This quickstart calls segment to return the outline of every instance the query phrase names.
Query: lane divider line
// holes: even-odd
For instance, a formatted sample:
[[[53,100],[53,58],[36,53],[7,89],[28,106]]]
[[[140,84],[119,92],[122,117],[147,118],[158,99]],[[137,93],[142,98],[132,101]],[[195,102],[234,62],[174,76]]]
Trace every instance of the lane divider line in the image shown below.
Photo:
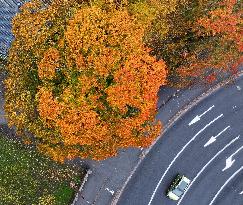
[[[188,146],[191,142],[195,140],[198,135],[200,134],[208,127],[216,121],[222,117],[223,117],[223,114],[220,114],[220,115],[211,121],[206,125],[198,132],[197,132],[191,140],[187,142],[187,143],[180,151],[176,156],[171,162],[162,176],[159,181],[156,187],[153,192],[149,202],[148,205],[151,205],[152,202],[156,192],[157,192],[158,188],[159,187],[161,183],[168,171],[174,163],[176,160],[181,154]]]
[[[236,155],[239,151],[243,149],[243,146],[242,146],[230,156],[226,159],[226,165],[225,166],[222,170],[223,172],[228,169],[234,164],[235,160],[236,159],[232,159],[234,155]]]
[[[182,196],[180,200],[178,201],[177,205],[180,205],[182,201],[186,194],[193,184],[201,174],[213,160],[217,157],[227,148],[236,141],[240,138],[240,135],[235,138],[222,149],[209,161],[208,162],[198,173],[194,179],[193,179],[188,188]]]
[[[175,123],[178,119],[182,118],[185,114],[195,107],[201,102],[207,98],[214,93],[215,93],[220,90],[220,88],[226,85],[227,85],[237,79],[240,79],[243,75],[243,71],[240,71],[240,72],[233,76],[223,81],[218,83],[201,94],[196,97],[189,103],[183,106],[182,107],[169,121],[165,124],[164,129],[161,133],[156,139],[150,146],[150,147],[144,150],[144,154],[143,157],[141,157],[136,165],[130,173],[122,187],[116,191],[113,198],[111,202],[111,205],[117,205],[128,184],[131,180],[133,176],[137,171],[139,167],[142,163],[146,157],[147,155],[161,138]]]
[[[243,170],[243,166],[241,166],[241,168],[236,171],[223,185],[216,194],[212,200],[209,205],[212,205],[218,196],[227,184],[241,171]]]

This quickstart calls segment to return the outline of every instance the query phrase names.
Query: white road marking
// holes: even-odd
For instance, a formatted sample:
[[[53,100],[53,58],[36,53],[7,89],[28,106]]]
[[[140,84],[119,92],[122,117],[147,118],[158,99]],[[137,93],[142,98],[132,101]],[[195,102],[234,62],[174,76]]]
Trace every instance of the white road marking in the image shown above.
[[[240,86],[236,86],[237,90],[239,90],[240,92],[241,88]]]
[[[148,205],[151,205],[153,199],[158,188],[168,171],[174,163],[176,160],[187,147],[193,140],[195,140],[198,135],[203,132],[203,131],[217,120],[222,117],[223,117],[223,114],[220,115],[211,121],[206,125],[198,132],[196,133],[192,139],[188,142],[187,143],[174,158],[171,162],[162,176],[159,181],[154,191],[153,192],[149,202]]]
[[[242,191],[238,194],[243,195],[243,191]]]
[[[215,136],[212,136],[204,146],[205,147],[206,147],[216,141],[217,137],[218,137],[229,128],[231,127],[229,126],[228,126],[219,133]]]
[[[114,191],[109,189],[109,188],[104,189],[106,190],[112,194],[113,196],[114,192]]]
[[[237,140],[240,138],[240,134],[239,136],[235,138],[222,149],[209,161],[208,162],[200,171],[192,181],[185,192],[182,196],[180,200],[178,201],[177,205],[180,205],[181,203],[181,202],[188,191],[193,184],[201,174],[213,160],[223,152],[223,151]]]
[[[192,120],[188,125],[190,126],[195,123],[199,121],[201,117],[211,110],[214,106],[213,104],[210,108],[207,109],[209,110],[207,110],[200,115],[195,116],[193,120],[192,118]]]
[[[212,205],[220,193],[229,182],[242,170],[243,170],[243,166],[241,166],[241,168],[236,171],[223,185],[216,194],[212,200],[209,205]]]
[[[232,159],[234,155],[238,153],[239,151],[243,149],[243,146],[242,146],[230,156],[226,159],[226,164],[223,170],[222,168],[222,171],[224,171],[228,169],[234,164],[235,160],[236,159]]]

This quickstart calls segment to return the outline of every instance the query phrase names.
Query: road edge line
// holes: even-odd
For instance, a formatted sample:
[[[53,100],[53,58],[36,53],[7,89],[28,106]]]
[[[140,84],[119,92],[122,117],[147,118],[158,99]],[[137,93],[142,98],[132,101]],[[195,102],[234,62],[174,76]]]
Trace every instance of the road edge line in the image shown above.
[[[237,76],[234,75],[229,77],[227,80],[220,82],[203,93],[198,96],[193,100],[189,103],[185,105],[170,119],[164,127],[163,131],[162,132],[150,146],[149,148],[144,150],[142,156],[127,178],[127,179],[120,190],[116,191],[110,205],[117,205],[121,195],[123,192],[126,186],[139,166],[146,156],[154,146],[173,124],[179,119],[184,116],[186,112],[187,112],[197,105],[200,102],[215,92],[216,92],[222,87],[228,84],[234,80],[243,76],[243,71],[240,71],[237,75]]]
[[[71,204],[71,205],[75,205],[77,203],[79,196],[81,193],[83,189],[85,184],[87,181],[90,174],[92,174],[92,173],[91,169],[88,169],[83,179],[83,181],[79,188],[78,192],[77,192],[73,201]]]

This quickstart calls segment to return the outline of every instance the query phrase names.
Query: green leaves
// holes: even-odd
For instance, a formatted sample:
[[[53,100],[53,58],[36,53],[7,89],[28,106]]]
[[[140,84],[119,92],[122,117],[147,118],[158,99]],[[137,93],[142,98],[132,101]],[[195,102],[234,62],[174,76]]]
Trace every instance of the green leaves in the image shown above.
[[[56,70],[56,73],[54,78],[50,80],[49,81],[52,86],[52,90],[54,97],[60,97],[60,96],[63,92],[64,89],[70,85],[70,83],[67,79],[67,78],[64,73],[65,72],[60,69]]]
[[[0,136],[0,161],[1,159],[0,168],[0,192],[1,190],[0,204],[9,205],[23,205],[30,204],[53,205],[51,204],[65,205],[69,203],[73,198],[75,192],[74,188],[70,188],[70,182],[74,181],[77,186],[84,174],[84,170],[61,164],[54,162],[49,159],[44,157],[37,152],[19,143],[8,139],[3,136]],[[77,178],[79,179],[77,184]]]
[[[123,115],[123,118],[127,118],[134,117],[138,116],[141,112],[141,110],[133,106],[127,105],[127,111],[125,115]]]
[[[42,10],[37,10],[34,15],[24,11],[30,8],[38,9],[35,0],[23,7],[23,11],[14,21],[14,30],[16,38],[10,53],[9,70],[10,75],[6,82],[7,89],[5,110],[8,114],[11,125],[15,125],[21,134],[31,133],[39,150],[55,160],[63,162],[66,158],[71,159],[78,156],[83,158],[91,156],[95,159],[103,159],[116,155],[118,149],[125,146],[147,146],[156,136],[160,129],[160,124],[154,126],[150,136],[145,139],[138,137],[143,135],[142,132],[134,132],[133,127],[140,128],[142,123],[155,115],[156,94],[160,86],[165,83],[167,72],[163,60],[158,61],[148,54],[148,50],[143,43],[143,37],[145,29],[148,25],[149,19],[153,17],[154,7],[150,9],[144,1],[140,8],[147,8],[140,13],[143,17],[138,20],[140,14],[134,15],[129,12],[125,1],[120,3],[116,2],[95,1],[89,4],[77,3],[73,0],[67,1],[54,0],[51,5]],[[27,142],[29,137],[23,137]]]

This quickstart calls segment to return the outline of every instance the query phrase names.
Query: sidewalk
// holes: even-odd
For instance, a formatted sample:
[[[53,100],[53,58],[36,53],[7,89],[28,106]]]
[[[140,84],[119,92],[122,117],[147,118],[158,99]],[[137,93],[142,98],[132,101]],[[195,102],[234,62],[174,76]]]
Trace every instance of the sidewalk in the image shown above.
[[[96,161],[87,161],[83,160],[82,163],[88,165],[93,173],[89,177],[87,182],[84,186],[84,188],[80,195],[79,199],[75,205],[111,205],[112,201],[115,201],[126,181],[137,164],[138,162],[144,155],[149,148],[141,150],[142,149],[130,148],[132,149],[122,150],[117,157],[111,158],[110,159],[98,162]],[[159,98],[158,101],[157,106],[160,110],[155,118],[161,120],[164,125],[168,125],[173,118],[186,108],[189,104],[200,96],[200,97],[209,90],[214,89],[214,86],[224,85],[225,81],[222,79],[213,84],[206,86],[197,86],[192,88],[179,90],[171,88],[165,86],[160,89],[158,93]],[[240,66],[239,71],[243,72],[243,66]]]
[[[77,202],[73,205],[110,205],[112,201],[116,196],[122,188],[124,184],[138,162],[143,156],[147,149],[130,148],[128,149],[124,149],[119,152],[118,156],[101,161],[87,160],[77,160],[80,165],[83,166],[89,167],[92,172],[89,176],[87,181],[84,185],[83,190],[79,193]],[[157,107],[160,108],[158,114],[156,118],[162,121],[165,126],[170,120],[176,114],[186,106],[192,101],[209,89],[211,87],[195,87],[191,89],[183,89],[179,90],[172,88],[162,87],[158,93],[159,97]],[[10,134],[4,118],[4,112],[3,107],[4,103],[3,92],[3,76],[0,75],[0,129],[7,134]]]
[[[88,166],[92,172],[89,176],[87,181],[84,186],[84,188],[79,195],[78,201],[74,205],[110,205],[113,199],[122,187],[128,177],[138,162],[140,158],[142,158],[146,149],[143,150],[135,148],[131,148],[129,149],[120,150],[120,151],[117,157],[112,158],[102,161],[83,160],[79,160],[79,163],[85,166]],[[159,90],[159,99],[158,104],[159,112],[156,118],[162,121],[164,125],[167,124],[174,115],[193,100],[206,91],[210,87],[195,87],[192,89],[184,89],[180,90],[164,87]],[[0,27],[4,28],[4,32],[0,33],[0,53],[6,54],[6,49],[10,44],[11,40],[7,35],[11,29],[10,22],[8,19],[0,22]],[[5,6],[1,8],[0,13],[4,14],[9,19],[13,17],[17,11],[17,6],[18,0],[0,0],[0,4]],[[0,129],[7,130],[6,121],[4,118],[4,112],[3,107],[4,103],[3,88],[3,76],[0,76]],[[9,41],[5,40],[9,39]]]
[[[89,167],[92,172],[89,176],[87,181],[84,185],[83,189],[79,195],[77,202],[73,205],[110,205],[113,199],[119,191],[138,162],[143,156],[145,149],[131,148],[128,149],[120,150],[118,156],[101,161],[85,160],[77,160],[80,165]],[[206,87],[202,88],[198,88],[179,90],[172,88],[164,87],[160,89],[159,94],[159,99],[157,105],[159,112],[156,118],[161,120],[163,124],[167,124],[172,117],[180,110],[190,102],[205,91],[208,89]],[[4,103],[3,92],[4,92],[3,83],[4,76],[0,74],[0,121],[2,132],[6,132],[6,134],[10,134],[4,116],[4,112],[3,107]]]
[[[89,176],[83,190],[79,195],[78,202],[74,205],[84,205],[88,204],[97,205],[109,205],[115,195],[121,188],[129,175],[137,163],[139,158],[143,156],[143,150],[134,148],[124,150],[120,150],[119,155],[116,157],[108,159],[103,161],[81,160],[79,162],[84,165],[89,167],[92,172]],[[201,93],[204,89],[183,90],[179,90],[163,87],[159,93],[160,99],[159,97],[158,107],[161,107],[157,118],[162,120],[165,125],[171,117],[184,105],[188,103],[192,99]],[[18,2],[23,2],[18,0],[1,0],[0,5],[2,5],[0,12],[4,13],[6,19],[7,14],[7,20],[0,22],[0,26],[4,26],[4,31],[8,31],[7,34],[8,34],[11,28],[10,21],[18,10]],[[0,79],[0,128],[4,132],[10,134],[5,120],[3,107],[4,103],[3,88],[3,77],[1,74]],[[4,33],[0,33],[0,43],[6,42],[6,47],[8,47],[12,40]],[[1,47],[1,52],[5,54],[5,50]],[[5,42],[8,39],[10,41]]]
[[[81,160],[80,163],[86,165],[91,168],[92,174],[90,174],[87,182],[85,183],[83,191],[79,194],[79,198],[75,205],[110,205],[113,199],[119,192],[128,177],[146,150],[147,149],[129,148],[131,149],[121,150],[117,157],[111,158],[103,161]],[[167,124],[172,117],[180,110],[194,99],[203,93],[208,89],[207,87],[179,90],[166,87],[162,87],[159,92],[159,96],[158,107],[160,107],[157,119],[159,119],[164,123],[162,124]]]

